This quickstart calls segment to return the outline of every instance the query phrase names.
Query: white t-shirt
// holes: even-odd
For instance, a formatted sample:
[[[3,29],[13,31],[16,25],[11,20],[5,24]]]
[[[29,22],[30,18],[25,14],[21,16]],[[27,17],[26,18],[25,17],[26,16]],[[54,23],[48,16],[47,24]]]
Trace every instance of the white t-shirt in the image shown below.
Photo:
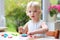
[[[35,23],[31,20],[29,20],[28,23],[28,31],[31,32],[40,28],[41,28],[41,25],[43,21],[41,20],[38,21],[40,22]],[[39,36],[44,37],[44,34],[35,34],[35,36]]]

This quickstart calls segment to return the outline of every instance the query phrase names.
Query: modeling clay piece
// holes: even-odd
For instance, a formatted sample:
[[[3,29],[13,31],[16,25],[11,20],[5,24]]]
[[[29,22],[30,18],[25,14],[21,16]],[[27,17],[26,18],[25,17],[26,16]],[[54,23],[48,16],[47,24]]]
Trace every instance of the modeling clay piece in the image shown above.
[[[6,38],[8,35],[9,34],[4,34],[4,38]]]
[[[32,35],[29,36],[32,37]]]
[[[7,37],[10,38],[12,38],[12,36]]]
[[[3,36],[4,36],[4,34],[0,35]]]
[[[23,37],[27,37],[27,34],[22,34],[21,36]]]
[[[17,36],[17,34],[12,34],[13,36]]]

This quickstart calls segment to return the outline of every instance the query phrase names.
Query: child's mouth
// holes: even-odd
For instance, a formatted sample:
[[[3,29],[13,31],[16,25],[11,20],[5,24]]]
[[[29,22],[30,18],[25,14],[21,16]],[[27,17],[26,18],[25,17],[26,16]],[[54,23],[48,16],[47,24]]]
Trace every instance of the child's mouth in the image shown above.
[[[33,15],[32,17],[34,17]]]

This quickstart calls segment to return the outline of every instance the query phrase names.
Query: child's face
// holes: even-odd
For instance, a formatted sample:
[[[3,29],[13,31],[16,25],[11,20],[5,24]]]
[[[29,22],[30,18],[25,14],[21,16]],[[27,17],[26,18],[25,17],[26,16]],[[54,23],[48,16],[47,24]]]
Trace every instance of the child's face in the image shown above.
[[[40,14],[40,9],[37,7],[29,7],[27,10],[27,14],[30,18],[36,20],[34,19],[40,18],[41,12]]]

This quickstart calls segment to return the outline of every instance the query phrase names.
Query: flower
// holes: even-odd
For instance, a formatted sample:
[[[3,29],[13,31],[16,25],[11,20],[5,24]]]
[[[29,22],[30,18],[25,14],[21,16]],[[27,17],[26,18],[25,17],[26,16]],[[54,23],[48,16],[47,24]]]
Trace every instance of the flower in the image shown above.
[[[56,5],[57,10],[60,14],[60,4],[58,5]]]
[[[57,8],[54,4],[54,6],[50,6],[49,9],[50,16],[52,17],[59,12],[57,12]]]

